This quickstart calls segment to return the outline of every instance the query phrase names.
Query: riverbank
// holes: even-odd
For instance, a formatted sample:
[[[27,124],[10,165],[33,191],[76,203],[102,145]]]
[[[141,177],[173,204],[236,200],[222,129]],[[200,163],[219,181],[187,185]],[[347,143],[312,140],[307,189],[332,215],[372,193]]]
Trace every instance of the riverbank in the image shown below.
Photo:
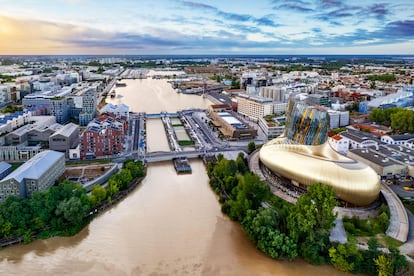
[[[299,197],[295,206],[273,195],[267,185],[256,175],[247,170],[247,161],[241,155],[235,160],[226,160],[220,155],[216,164],[209,163],[207,167],[207,173],[210,179],[210,185],[219,197],[223,213],[227,215],[233,220],[239,222],[248,236],[257,248],[272,258],[292,260],[300,256],[313,265],[330,264],[340,271],[375,275],[385,269],[400,273],[408,272],[409,265],[404,256],[400,254],[398,248],[391,246],[388,252],[382,251],[376,239],[372,237],[368,242],[369,246],[367,250],[362,250],[358,247],[357,240],[351,236],[346,244],[338,244],[329,240],[329,235],[336,217],[332,209],[337,205],[332,188],[319,184],[315,184],[309,187],[306,193]],[[380,263],[386,259],[386,268]]]
[[[76,234],[89,224],[96,215],[106,210],[119,202],[135,189],[138,184],[145,178],[146,172],[146,167],[140,162],[126,161],[124,167],[119,173],[110,177],[108,181],[108,187],[95,186],[89,196],[86,195],[86,191],[78,184],[69,181],[65,181],[59,185],[52,187],[44,192],[39,192],[33,195],[32,199],[24,199],[12,198],[0,206],[1,226],[1,233],[4,237],[0,240],[0,246],[5,247],[16,244],[24,243],[26,244],[38,239],[45,239],[57,236],[71,236]],[[46,213],[39,210],[34,210],[30,222],[36,224],[30,228],[25,229],[26,225],[16,225],[17,219],[22,218],[27,219],[27,210],[41,206],[48,207],[53,211]],[[21,214],[6,216],[10,206],[18,209]],[[75,208],[74,213],[69,213],[62,208]],[[24,233],[19,235],[6,236],[13,231],[16,233]],[[53,198],[54,202],[48,205],[48,201]],[[49,224],[44,222],[49,220]],[[8,219],[5,222],[4,217]]]

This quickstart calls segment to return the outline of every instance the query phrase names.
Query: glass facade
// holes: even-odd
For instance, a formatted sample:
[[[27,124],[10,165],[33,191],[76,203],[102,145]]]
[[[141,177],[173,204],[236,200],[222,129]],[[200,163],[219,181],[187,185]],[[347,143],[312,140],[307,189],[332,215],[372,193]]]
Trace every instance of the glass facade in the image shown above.
[[[328,132],[329,120],[328,113],[324,110],[313,106],[309,106],[305,103],[300,101],[295,102],[294,98],[292,97],[289,102],[287,113],[285,133],[287,140],[286,142],[291,144],[312,145],[320,145],[326,142],[328,137]]]

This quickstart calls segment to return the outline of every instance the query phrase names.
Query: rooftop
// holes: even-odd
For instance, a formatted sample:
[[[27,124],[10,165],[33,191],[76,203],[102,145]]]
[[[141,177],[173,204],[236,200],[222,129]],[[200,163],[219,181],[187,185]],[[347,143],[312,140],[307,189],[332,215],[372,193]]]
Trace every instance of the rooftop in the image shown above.
[[[348,129],[347,131],[343,132],[340,133],[341,136],[357,142],[360,143],[367,140],[372,140],[378,142],[378,141],[377,137],[369,133],[365,132],[352,130]]]
[[[58,135],[63,135],[61,136],[69,137],[72,133],[78,129],[79,129],[79,127],[78,125],[73,123],[70,123],[65,125],[56,131],[51,137]]]
[[[361,148],[357,149],[353,149],[349,151],[365,159],[382,167],[390,166],[395,165],[400,165],[400,164],[387,157],[384,156],[373,150],[365,148]]]
[[[39,153],[27,161],[21,166],[7,176],[1,181],[12,179],[14,179],[20,183],[24,178],[33,179],[37,179],[54,165],[64,154],[64,153],[54,151],[50,150],[46,150]]]
[[[11,166],[9,163],[2,161],[4,162],[0,162],[0,173],[3,172],[8,169],[12,167]]]

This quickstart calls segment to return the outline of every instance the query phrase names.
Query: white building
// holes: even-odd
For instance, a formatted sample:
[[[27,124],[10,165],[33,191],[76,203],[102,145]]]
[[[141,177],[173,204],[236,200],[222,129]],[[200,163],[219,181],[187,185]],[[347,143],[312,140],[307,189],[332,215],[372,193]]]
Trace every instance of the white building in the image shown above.
[[[256,121],[265,116],[273,114],[273,104],[271,99],[265,98],[257,96],[253,96],[244,94],[240,94],[236,97],[237,99],[238,113]]]
[[[335,135],[331,137],[329,137],[329,143],[334,150],[340,153],[345,155],[348,153],[349,145],[349,139],[345,139],[341,136],[339,135]]]
[[[129,108],[128,106],[124,104],[114,105],[110,103],[108,103],[99,111],[102,113],[109,113],[113,114],[118,117],[118,116],[127,118],[128,121],[129,117]]]
[[[372,148],[377,150],[379,147],[379,140],[373,135],[369,133],[364,132],[355,130],[349,130],[351,129],[348,130],[339,134],[339,135],[346,140],[348,140],[347,143],[348,143],[350,148],[352,149],[365,148]]]
[[[334,129],[342,127],[349,125],[349,111],[342,111],[328,110],[328,114],[330,119],[330,129]]]
[[[385,135],[381,136],[381,142],[392,145],[408,145],[408,146],[410,149],[414,139],[414,135],[410,135],[406,134],[404,135]]]
[[[281,123],[275,118],[271,121],[266,121],[264,117],[260,118],[258,123],[260,128],[261,128],[265,135],[269,140],[277,137],[284,133],[285,125]]]
[[[279,114],[284,113],[286,112],[288,103],[278,102],[273,102],[273,111],[275,114]]]

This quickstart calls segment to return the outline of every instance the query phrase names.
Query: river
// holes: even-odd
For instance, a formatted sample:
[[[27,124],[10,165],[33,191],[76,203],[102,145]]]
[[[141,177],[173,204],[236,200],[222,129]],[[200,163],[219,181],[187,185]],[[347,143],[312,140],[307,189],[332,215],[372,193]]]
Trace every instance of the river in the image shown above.
[[[221,213],[220,206],[213,192],[209,188],[207,176],[202,161],[190,161],[194,173],[186,175],[177,175],[170,162],[149,165],[147,176],[138,188],[120,203],[97,217],[78,234],[72,237],[57,237],[46,240],[39,240],[27,245],[17,245],[1,250],[0,274],[5,275],[319,275],[345,275],[328,266],[312,266],[301,260],[297,260],[293,262],[273,260],[257,250],[247,237],[238,223],[234,223]],[[163,111],[174,111],[188,107],[206,107],[209,102],[198,96],[188,96],[175,93],[165,80],[143,79],[145,80],[126,80],[127,86],[115,89],[124,97],[112,99],[113,103],[125,102],[134,111],[158,112]],[[148,133],[149,145],[153,150],[164,150],[168,147],[163,136],[156,130],[161,128],[158,122],[151,119]],[[163,103],[157,103],[154,99],[159,99]]]

